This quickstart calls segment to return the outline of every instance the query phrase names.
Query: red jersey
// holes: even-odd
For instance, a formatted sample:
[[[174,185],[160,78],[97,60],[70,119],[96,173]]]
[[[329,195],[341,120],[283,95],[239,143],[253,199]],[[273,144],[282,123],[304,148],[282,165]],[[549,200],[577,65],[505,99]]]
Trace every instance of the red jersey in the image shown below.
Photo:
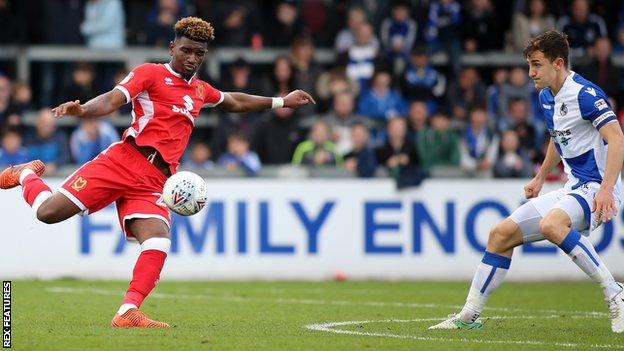
[[[132,115],[133,119],[132,125],[123,133],[123,140],[130,136],[134,138],[137,145],[154,147],[166,162],[170,164],[171,175],[176,172],[181,157],[188,143],[194,124],[202,106],[214,107],[224,100],[224,94],[207,83],[194,77],[187,81],[172,69],[169,64],[157,64],[147,63],[137,67],[124,78],[115,88],[124,93],[128,102],[132,101],[133,107]]]

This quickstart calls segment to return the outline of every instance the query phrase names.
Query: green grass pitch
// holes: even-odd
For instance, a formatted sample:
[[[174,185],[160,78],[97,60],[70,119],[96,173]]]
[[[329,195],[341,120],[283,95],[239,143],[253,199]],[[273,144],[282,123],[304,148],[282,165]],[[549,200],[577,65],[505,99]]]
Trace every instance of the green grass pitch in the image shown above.
[[[196,282],[162,281],[141,308],[151,317],[168,322],[174,327],[167,330],[114,329],[108,326],[128,283],[120,282],[69,280],[35,281],[16,280],[12,287],[12,341],[14,350],[350,350],[624,350],[624,335],[612,334],[606,307],[599,287],[592,283],[506,283],[493,295],[483,317],[490,317],[482,331],[431,331],[426,328],[448,314],[457,311],[466,294],[469,283],[404,282]]]

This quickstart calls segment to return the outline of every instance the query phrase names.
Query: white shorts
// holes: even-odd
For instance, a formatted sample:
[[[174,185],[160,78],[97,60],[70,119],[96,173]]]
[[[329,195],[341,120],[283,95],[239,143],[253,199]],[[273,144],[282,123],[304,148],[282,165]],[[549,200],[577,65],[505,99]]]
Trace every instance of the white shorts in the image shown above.
[[[539,231],[539,224],[542,218],[551,210],[557,208],[562,210],[567,213],[571,220],[572,224],[571,228],[578,231],[583,235],[588,236],[590,232],[599,227],[602,223],[596,221],[594,215],[591,211],[592,202],[601,185],[595,182],[591,182],[582,185],[576,189],[570,190],[563,188],[544,194],[532,199],[519,207],[509,217],[518,225],[523,235],[524,242],[531,242],[543,240],[544,236]],[[620,209],[621,201],[619,196],[614,196],[616,208]]]

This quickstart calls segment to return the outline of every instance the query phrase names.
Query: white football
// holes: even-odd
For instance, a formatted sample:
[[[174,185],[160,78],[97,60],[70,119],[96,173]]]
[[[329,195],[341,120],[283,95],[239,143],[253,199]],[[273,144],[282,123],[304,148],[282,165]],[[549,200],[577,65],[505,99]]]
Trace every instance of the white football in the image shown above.
[[[174,212],[184,216],[189,216],[198,213],[204,206],[207,200],[207,185],[203,178],[192,172],[182,171],[176,173],[166,180],[163,190],[163,199],[166,205]]]

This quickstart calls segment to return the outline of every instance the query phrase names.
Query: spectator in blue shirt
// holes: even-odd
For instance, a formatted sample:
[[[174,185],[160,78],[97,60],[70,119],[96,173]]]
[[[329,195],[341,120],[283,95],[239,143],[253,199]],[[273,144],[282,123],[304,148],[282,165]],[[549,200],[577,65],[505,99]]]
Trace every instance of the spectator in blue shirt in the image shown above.
[[[476,174],[489,175],[498,155],[499,137],[492,129],[488,128],[487,119],[487,113],[485,107],[478,105],[473,105],[469,111],[470,119],[470,123],[464,130],[462,139],[460,141],[460,167],[468,174]]]
[[[358,114],[379,120],[386,120],[392,117],[399,116],[405,116],[407,112],[407,105],[402,96],[391,88],[391,77],[389,73],[385,71],[377,71],[372,78],[370,88],[366,90],[362,93],[358,103]]]
[[[374,33],[373,28],[369,23],[363,22],[357,26],[355,34],[356,43],[347,50],[340,60],[345,63],[347,76],[351,79],[358,81],[360,84],[360,90],[364,89],[368,84],[375,71],[375,64],[377,60],[379,45]]]
[[[261,168],[261,163],[258,155],[254,152],[249,150],[249,143],[243,135],[238,133],[233,133],[228,137],[227,148],[227,152],[223,153],[218,160],[218,164],[223,167],[230,170],[235,170],[239,169],[249,176],[253,176],[257,175]]]
[[[460,68],[461,43],[460,38],[461,38],[460,27],[462,21],[461,14],[461,7],[458,1],[454,0],[433,0],[430,6],[427,26],[425,32],[425,38],[429,47],[435,52],[444,50],[448,53],[450,62],[456,77],[459,72]]]
[[[0,150],[0,164],[5,165],[13,165],[28,162],[28,149],[22,146],[22,138],[18,130],[13,128],[7,128],[4,132],[2,138]]]
[[[203,170],[210,169],[214,168],[214,163],[211,159],[211,150],[209,146],[205,143],[201,142],[197,142],[192,145],[190,154],[189,158],[185,161],[183,165],[185,169],[196,170]]]
[[[446,80],[444,76],[437,71],[430,65],[428,56],[424,47],[416,47],[412,52],[410,56],[410,61],[406,69],[401,78],[401,89],[404,97],[411,101],[419,100],[427,103],[427,109],[433,113],[437,110],[437,103],[436,99],[444,95],[446,88]]]
[[[92,159],[113,143],[119,141],[119,135],[112,126],[108,123],[95,118],[86,118],[81,120],[81,124],[72,134],[70,138],[70,144],[72,156],[76,163],[82,164]]]
[[[63,131],[56,128],[55,120],[50,108],[44,108],[38,111],[36,123],[34,132],[27,135],[25,139],[25,143],[28,147],[30,159],[39,159],[46,163],[46,168],[50,173],[54,173],[58,166],[69,163],[70,159],[67,136]]]
[[[417,24],[410,16],[409,6],[406,3],[398,2],[392,5],[391,13],[391,17],[384,19],[381,25],[380,36],[382,44],[386,52],[388,63],[395,68],[403,68],[416,38],[417,32]]]

